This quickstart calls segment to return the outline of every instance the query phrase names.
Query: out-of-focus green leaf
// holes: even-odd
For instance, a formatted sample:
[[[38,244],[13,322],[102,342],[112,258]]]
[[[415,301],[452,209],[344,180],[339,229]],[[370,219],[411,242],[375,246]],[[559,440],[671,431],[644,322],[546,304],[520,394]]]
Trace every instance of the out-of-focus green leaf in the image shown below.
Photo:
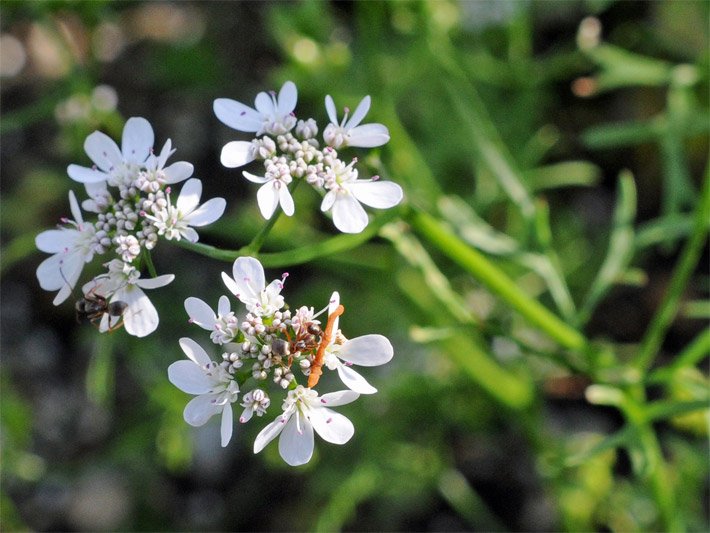
[[[629,172],[623,172],[619,178],[617,203],[614,214],[613,226],[605,259],[585,298],[576,319],[577,325],[583,325],[589,320],[597,304],[619,278],[633,257],[634,249],[634,235],[633,224],[636,213],[636,190],[633,178]]]
[[[601,177],[601,169],[596,165],[586,161],[566,161],[547,165],[524,172],[526,182],[530,190],[535,192],[573,186],[582,186],[586,187],[596,185]]]

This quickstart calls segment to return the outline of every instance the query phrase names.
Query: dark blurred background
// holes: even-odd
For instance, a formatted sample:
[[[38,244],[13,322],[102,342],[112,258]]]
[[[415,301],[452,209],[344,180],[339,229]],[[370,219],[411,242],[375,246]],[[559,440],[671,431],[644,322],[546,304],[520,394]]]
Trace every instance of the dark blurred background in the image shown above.
[[[472,157],[467,128],[447,95],[436,61],[457,60],[467,71],[504,143],[549,206],[555,245],[573,297],[583,294],[606,252],[619,172],[628,168],[637,180],[639,225],[669,215],[685,216],[694,203],[707,156],[708,3],[704,2],[523,1],[339,2],[24,2],[4,0],[0,6],[2,286],[1,520],[3,530],[422,530],[649,530],[659,519],[653,501],[633,475],[630,457],[612,449],[572,467],[564,460],[622,424],[616,412],[584,401],[585,377],[568,372],[543,354],[554,351],[549,342],[443,259],[442,269],[467,311],[487,326],[482,335],[494,360],[535,380],[536,400],[523,412],[503,407],[484,392],[438,339],[444,333],[435,296],[419,273],[382,237],[352,251],[286,269],[266,269],[270,280],[290,272],[284,295],[291,305],[322,307],[335,289],[348,309],[340,324],[348,336],[377,332],[388,336],[395,347],[394,363],[366,374],[381,393],[362,398],[344,411],[357,427],[354,439],[344,447],[317,442],[315,458],[297,470],[282,463],[274,444],[255,457],[252,440],[269,417],[237,428],[230,446],[220,449],[216,421],[194,430],[181,419],[187,396],[167,382],[167,365],[183,356],[176,340],[188,335],[207,345],[203,331],[187,324],[182,302],[192,295],[214,304],[224,291],[219,273],[232,267],[161,241],[153,255],[158,273],[175,273],[175,283],[150,294],[162,318],[158,332],[142,340],[120,331],[103,336],[90,326],[76,324],[71,301],[54,308],[51,294],[39,290],[34,270],[45,256],[34,249],[34,236],[68,213],[67,191],[84,191],[65,174],[68,163],[89,164],[82,142],[96,128],[119,140],[125,118],[143,115],[154,127],[158,147],[169,137],[178,151],[171,160],[191,161],[204,187],[203,199],[222,195],[229,204],[224,219],[200,232],[202,242],[235,249],[249,242],[260,226],[253,185],[219,163],[219,151],[227,141],[248,138],[219,123],[212,113],[212,100],[226,96],[250,104],[257,93],[293,80],[299,87],[298,116],[325,122],[324,95],[352,108],[367,93],[374,98],[368,121],[387,123],[393,140],[363,163],[404,186],[410,202],[427,207],[444,193],[462,198],[492,225],[514,236],[518,229],[500,192]],[[589,336],[621,347],[638,342],[662,295],[677,253],[680,233],[640,250],[634,262],[637,279],[612,289],[585,327]],[[677,497],[691,528],[703,531],[708,525],[706,424],[700,417],[658,427],[683,487]],[[332,224],[318,212],[319,198],[299,189],[295,218],[279,220],[265,248],[277,252],[333,235]],[[633,56],[603,61],[577,44],[580,25],[585,18],[592,32],[598,23],[603,41],[653,62],[645,71]],[[660,359],[669,360],[707,324],[691,316],[676,321]],[[658,124],[680,100],[690,118],[678,135],[659,134]],[[512,264],[507,269],[530,293],[544,293],[538,278]],[[706,263],[692,280],[689,302],[707,295]],[[505,337],[511,330],[539,352],[523,350]],[[82,279],[101,271],[95,260]]]

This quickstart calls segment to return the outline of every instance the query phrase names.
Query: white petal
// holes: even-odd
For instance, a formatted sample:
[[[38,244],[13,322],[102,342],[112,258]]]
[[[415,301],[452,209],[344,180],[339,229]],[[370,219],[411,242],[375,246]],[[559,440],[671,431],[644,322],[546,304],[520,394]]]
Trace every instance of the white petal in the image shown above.
[[[162,287],[167,285],[173,281],[175,277],[174,274],[167,274],[165,275],[161,275],[154,278],[138,279],[135,283],[135,285],[144,289],[153,289]]]
[[[198,427],[204,425],[215,413],[216,415],[224,406],[216,404],[216,394],[205,394],[193,398],[186,406],[183,413],[184,419],[190,425]]]
[[[402,200],[403,194],[401,187],[396,183],[389,181],[371,181],[357,180],[350,184],[350,189],[353,195],[361,202],[371,207],[383,209],[392,207],[396,205]]]
[[[281,117],[288,115],[295,109],[297,102],[297,86],[291,81],[286,81],[282,87],[278,95],[278,112]]]
[[[370,96],[368,95],[363,98],[350,118],[344,126],[344,130],[349,130],[358,126],[369,110],[371,102]]]
[[[262,118],[265,116],[270,116],[276,115],[277,109],[274,105],[272,98],[270,94],[262,91],[263,92],[258,93],[255,99],[255,107],[257,111],[261,114]]]
[[[199,238],[199,234],[191,227],[186,227],[188,228],[181,229],[180,232],[181,237],[185,239],[190,242],[194,243],[198,242]]]
[[[279,203],[279,195],[274,186],[273,182],[268,182],[260,187],[257,193],[257,199],[260,211],[262,215],[266,220],[270,219]]]
[[[307,463],[312,457],[314,446],[314,442],[313,427],[309,421],[301,416],[293,415],[287,423],[279,439],[279,451],[281,456],[288,465],[297,466]],[[300,428],[297,422],[300,418]]]
[[[173,184],[181,182],[185,180],[191,176],[194,170],[193,164],[184,161],[180,161],[172,164],[163,170],[166,178],[165,183],[168,184]]]
[[[153,130],[150,124],[145,118],[139,117],[131,117],[126,123],[123,130],[122,141],[122,149],[123,159],[127,162],[139,164],[143,163],[148,157],[154,144],[154,135]]]
[[[230,302],[228,298],[224,295],[219,298],[218,305],[218,313],[223,316],[225,316],[229,314],[231,310]]]
[[[337,229],[345,233],[360,233],[367,225],[369,221],[367,214],[357,200],[351,194],[341,195],[339,194],[332,208],[333,221]]]
[[[235,168],[243,166],[249,163],[255,159],[256,153],[251,142],[243,141],[233,141],[226,144],[222,149],[220,156],[220,160],[223,166],[230,168]]]
[[[36,271],[36,275],[38,279],[40,286],[43,290],[50,291],[58,290],[67,283],[65,280],[66,274],[59,270],[62,266],[62,259],[65,254],[56,254],[47,258],[41,262]]]
[[[387,338],[381,335],[375,334],[370,334],[350,339],[345,342],[335,354],[341,359],[361,366],[376,366],[384,364],[390,361],[393,356],[393,347]]]
[[[120,165],[122,162],[122,155],[116,143],[104,133],[99,131],[95,131],[87,137],[84,144],[84,148],[87,154],[100,170],[108,172]]]
[[[202,189],[202,184],[200,179],[192,178],[185,182],[176,203],[176,207],[183,216],[190,213],[199,205]]]
[[[326,95],[325,100],[325,104],[327,113],[331,123],[337,126],[338,124],[337,118],[337,114],[334,102],[330,95]]]
[[[254,445],[254,454],[259,453],[264,447],[281,433],[285,426],[285,423],[281,415],[279,416],[260,431],[255,440]]]
[[[279,202],[284,213],[288,216],[293,216],[295,209],[293,199],[291,195],[287,186],[282,185],[279,190]]]
[[[348,132],[347,144],[351,147],[377,147],[386,144],[390,139],[389,130],[382,124],[373,123],[360,126],[354,128]]]
[[[74,192],[70,190],[68,194],[69,201],[70,205],[70,208],[74,221],[79,224],[83,224],[83,218],[77,201]]]
[[[327,408],[311,409],[309,413],[311,422],[318,435],[326,441],[335,444],[344,444],[354,435],[354,427],[351,421],[343,415]],[[282,435],[281,440],[285,437]]]
[[[167,140],[163,146],[160,153],[157,158],[156,165],[157,168],[163,168],[169,157],[176,151],[172,149],[171,139],[167,139]],[[185,163],[184,161],[180,163]]]
[[[125,329],[128,333],[137,337],[144,337],[156,330],[159,323],[159,319],[157,311],[143,291],[138,287],[134,285],[121,290],[117,291],[111,299],[111,301],[123,301],[129,305],[123,316]]]
[[[66,300],[72,293],[77,283],[83,268],[84,262],[79,253],[72,253],[68,254],[64,254],[60,260],[59,273],[63,283],[53,302],[55,306],[60,304]]]
[[[70,164],[67,168],[67,172],[70,178],[81,183],[98,183],[107,180],[109,176],[104,172],[95,169],[83,167],[75,164]]]
[[[218,197],[209,200],[190,213],[185,219],[190,226],[199,227],[210,224],[221,217],[226,207],[226,200]]]
[[[182,391],[191,394],[197,395],[209,393],[213,386],[212,382],[200,368],[194,362],[185,360],[173,362],[168,368],[168,376],[170,382]]]
[[[77,230],[63,228],[59,229],[47,230],[39,234],[35,238],[35,244],[38,249],[47,253],[53,253],[66,252],[72,248],[79,232]]]
[[[350,389],[361,394],[373,394],[377,392],[377,389],[371,386],[359,373],[343,364],[339,364],[337,367],[338,374],[342,382]]]
[[[335,190],[332,190],[325,194],[320,207],[321,211],[325,212],[332,208],[333,204],[334,204],[337,197],[337,194]]]
[[[226,447],[231,439],[233,431],[233,415],[231,403],[227,403],[224,407],[222,412],[221,427],[221,446]]]
[[[254,183],[258,183],[262,184],[271,181],[271,178],[268,178],[264,176],[258,176],[250,173],[246,171],[241,172],[245,178]]]
[[[241,298],[243,297],[256,298],[265,287],[265,279],[263,267],[257,259],[250,257],[238,257],[233,264],[233,275],[237,288],[235,295]]]
[[[228,126],[239,131],[250,132],[257,132],[261,128],[262,122],[260,114],[254,109],[232,99],[221,98],[214,101],[213,108],[215,114],[219,120]]]
[[[203,367],[211,363],[211,360],[205,351],[197,342],[192,339],[187,337],[184,337],[179,340],[179,344],[185,354],[197,365]]]
[[[204,329],[211,331],[214,327],[216,318],[214,313],[210,306],[200,299],[193,297],[188,297],[184,303],[184,307],[189,317],[191,322],[199,326]]]
[[[239,294],[239,287],[232,278],[231,278],[224,272],[222,272],[221,275],[224,283],[230,292],[236,296]]]
[[[359,393],[349,390],[344,390],[322,395],[319,400],[322,404],[331,407],[339,406],[348,404],[358,399]]]

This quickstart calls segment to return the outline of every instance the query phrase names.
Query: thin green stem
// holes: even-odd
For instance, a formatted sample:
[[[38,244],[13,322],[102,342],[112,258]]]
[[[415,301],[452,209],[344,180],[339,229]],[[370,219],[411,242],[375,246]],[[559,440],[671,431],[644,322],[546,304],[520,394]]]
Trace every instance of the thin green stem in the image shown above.
[[[201,243],[192,243],[185,240],[175,241],[168,241],[181,247],[213,259],[232,263],[238,257],[250,255],[259,259],[264,267],[272,268],[297,265],[309,262],[319,258],[329,256],[356,248],[376,236],[382,226],[400,216],[400,210],[392,209],[381,214],[373,219],[364,231],[358,234],[341,234],[320,242],[281,252],[269,253],[257,253],[252,251],[252,243],[237,250],[225,250]]]
[[[708,233],[708,220],[710,220],[710,168],[709,166],[704,180],[702,196],[696,208],[693,231],[683,250],[674,270],[667,292],[663,301],[651,322],[632,364],[641,371],[645,371],[652,363],[661,346],[666,333],[678,313],[681,297],[691,275],[701,255]]]
[[[157,277],[157,272],[153,263],[150,251],[145,250],[142,256],[144,260],[150,276],[154,278]]]
[[[710,352],[710,329],[706,329],[700,334],[674,359],[672,364],[666,367],[655,370],[649,375],[648,383],[653,384],[663,383],[669,380],[673,377],[674,373],[683,368],[694,367],[696,363],[707,357]]]
[[[503,272],[479,252],[467,245],[455,235],[442,223],[427,213],[412,210],[409,220],[415,230],[433,245],[475,277],[479,281],[527,319],[531,323],[538,327],[563,346],[571,350],[583,351],[589,348],[588,342],[582,334],[570,326],[537,301],[526,294]]]

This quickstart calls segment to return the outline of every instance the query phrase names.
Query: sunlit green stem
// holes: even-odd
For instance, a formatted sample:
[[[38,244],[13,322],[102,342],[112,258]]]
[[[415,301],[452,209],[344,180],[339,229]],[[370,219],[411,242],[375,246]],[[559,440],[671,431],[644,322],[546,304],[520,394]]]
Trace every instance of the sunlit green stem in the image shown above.
[[[462,267],[524,317],[566,348],[580,351],[588,348],[588,342],[582,334],[568,325],[536,300],[526,294],[503,272],[484,256],[466,244],[455,235],[442,223],[427,213],[412,210],[409,221],[417,232],[443,253]]]
[[[678,311],[682,294],[702,252],[708,233],[708,222],[710,218],[710,166],[704,180],[702,196],[696,208],[693,231],[683,250],[674,270],[667,293],[652,321],[642,341],[633,363],[636,368],[644,371],[650,366],[660,347],[667,331],[671,325]]]

